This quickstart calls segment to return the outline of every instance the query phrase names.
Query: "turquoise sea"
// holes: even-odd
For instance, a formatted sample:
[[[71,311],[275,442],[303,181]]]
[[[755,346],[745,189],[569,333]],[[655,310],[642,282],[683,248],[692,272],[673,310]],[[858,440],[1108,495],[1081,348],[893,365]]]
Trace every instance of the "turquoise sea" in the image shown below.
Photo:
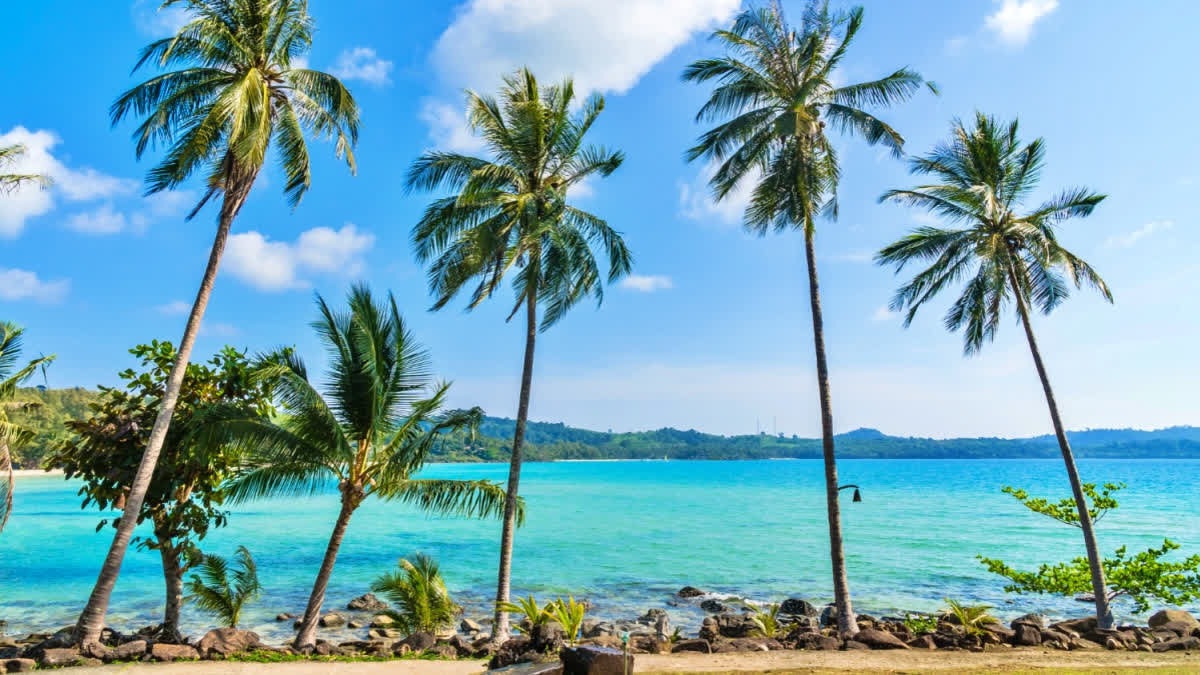
[[[685,585],[762,602],[798,595],[819,604],[831,599],[821,462],[808,460],[752,461],[559,462],[527,464],[523,471],[522,492],[528,503],[528,523],[518,532],[514,565],[514,592],[542,596],[570,593],[591,600],[596,618],[634,618],[650,607],[667,607],[674,623],[695,631],[703,614],[693,605],[668,606],[674,591]],[[1065,598],[1008,596],[974,558],[980,553],[1026,567],[1084,554],[1077,530],[1030,513],[999,490],[1008,483],[1053,498],[1069,495],[1063,466],[1055,460],[843,460],[839,464],[842,481],[862,486],[863,502],[842,504],[851,587],[858,611],[876,614],[939,609],[944,597],[993,604],[1001,617],[1036,611],[1061,616],[1087,614],[1091,606]],[[0,619],[7,620],[9,635],[72,624],[91,587],[113,531],[95,532],[98,512],[80,509],[75,486],[59,477],[18,478],[15,515],[0,538]],[[485,617],[495,578],[499,522],[428,518],[406,507],[369,501],[352,520],[330,587],[326,608],[339,609],[404,554],[421,550],[439,559],[451,590],[470,616]],[[226,555],[242,543],[254,553],[266,591],[262,600],[247,611],[247,625],[279,643],[291,636],[290,625],[273,621],[275,613],[302,611],[337,511],[335,494],[267,501],[234,509],[228,525],[205,540],[205,550]],[[1101,549],[1149,547],[1168,537],[1183,545],[1180,555],[1200,552],[1200,460],[1083,460],[1079,463],[1084,480],[1127,482],[1120,506],[1099,524]],[[157,621],[162,604],[162,582],[157,554],[139,551],[130,553],[113,597],[110,624],[131,630]],[[506,465],[430,465],[427,476],[504,480]],[[189,610],[185,616],[187,630],[202,631],[207,620]],[[1129,604],[1117,603],[1118,611],[1128,616]]]

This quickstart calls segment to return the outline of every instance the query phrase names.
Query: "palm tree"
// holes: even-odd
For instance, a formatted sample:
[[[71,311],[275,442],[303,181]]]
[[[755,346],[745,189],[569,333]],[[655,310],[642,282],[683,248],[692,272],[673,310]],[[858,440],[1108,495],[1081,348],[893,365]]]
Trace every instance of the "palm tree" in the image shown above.
[[[944,289],[965,279],[964,289],[944,318],[948,330],[964,330],[964,353],[972,355],[994,337],[1007,304],[1014,300],[1042,385],[1075,500],[1090,566],[1099,626],[1109,629],[1113,624],[1102,566],[1081,481],[1029,317],[1031,304],[1047,314],[1069,296],[1069,282],[1078,288],[1087,283],[1111,303],[1113,297],[1103,279],[1085,262],[1059,244],[1056,227],[1069,218],[1089,215],[1105,196],[1083,188],[1069,189],[1030,212],[1018,212],[1024,199],[1036,188],[1045,158],[1042,138],[1022,146],[1016,120],[1004,125],[978,112],[972,130],[955,120],[950,141],[939,145],[928,155],[911,160],[912,173],[933,176],[935,182],[906,190],[890,190],[880,198],[921,207],[962,228],[922,227],[877,253],[876,262],[895,265],[897,273],[912,261],[927,261],[929,266],[899,288],[890,306],[895,310],[908,309],[904,324],[909,326],[921,306]]]
[[[25,184],[34,183],[44,188],[52,184],[52,179],[46,175],[36,174],[8,174],[0,173],[0,192],[10,193],[15,191]],[[14,164],[28,150],[22,143],[0,147],[0,169]]]
[[[593,247],[600,247],[607,257],[609,283],[630,272],[633,259],[620,234],[600,218],[566,203],[569,190],[591,176],[608,176],[622,164],[623,152],[583,144],[585,135],[605,106],[602,96],[592,95],[572,114],[574,91],[572,81],[541,88],[531,71],[522,70],[506,78],[498,100],[468,91],[468,111],[471,127],[484,138],[492,160],[439,151],[426,152],[411,166],[406,183],[407,190],[449,189],[456,194],[433,201],[412,232],[418,260],[430,261],[429,284],[436,301],[432,309],[441,309],[465,287],[472,284],[470,309],[492,296],[510,271],[513,275],[514,304],[510,319],[524,307],[526,322],[525,349],[502,532],[493,638],[501,641],[509,636],[508,614],[503,608],[509,597],[516,503],[530,395],[540,305],[545,308],[539,325],[542,332],[557,322],[581,299],[590,296],[602,300],[603,284]]]
[[[437,562],[430,556],[416,552],[412,560],[401,558],[398,565],[400,569],[383,574],[372,583],[371,590],[385,596],[398,610],[387,612],[396,622],[398,628],[407,635],[420,631],[435,633],[452,624],[454,618],[461,610],[450,597]]]
[[[0,322],[0,531],[2,531],[11,513],[14,483],[12,464],[12,453],[29,443],[35,435],[31,430],[9,421],[8,412],[28,407],[30,403],[14,401],[19,386],[33,376],[39,368],[43,369],[54,359],[55,355],[45,356],[34,359],[18,370],[14,370],[21,355],[23,339],[23,329],[12,322]]]
[[[119,571],[170,423],[194,341],[208,302],[230,227],[244,203],[272,145],[276,145],[285,179],[284,189],[294,209],[309,188],[311,176],[305,133],[336,138],[336,155],[345,157],[353,172],[355,164],[352,148],[357,139],[358,109],[348,90],[333,75],[292,65],[310,48],[314,28],[304,0],[166,0],[164,6],[183,5],[193,18],[173,37],[154,41],[143,50],[135,69],[152,63],[162,68],[177,68],[148,79],[120,96],[109,111],[114,125],[130,115],[145,117],[134,134],[137,156],[160,143],[170,146],[164,159],[148,173],[147,194],[175,188],[198,171],[205,175],[205,191],[189,220],[212,198],[221,198],[217,231],[200,287],[195,298],[146,451],[131,488],[126,509],[88,602],[77,623],[76,636],[82,645],[97,641]]]
[[[271,383],[279,401],[280,421],[249,417],[234,410],[216,410],[206,422],[207,432],[226,438],[247,453],[246,466],[228,483],[228,499],[234,503],[280,495],[310,494],[325,490],[332,479],[338,487],[341,506],[295,642],[297,648],[313,647],[320,612],[338,552],[353,512],[369,497],[411,504],[431,513],[480,517],[498,516],[504,511],[505,491],[493,482],[413,478],[443,434],[476,426],[483,415],[479,408],[442,412],[450,384],[432,380],[429,354],[407,329],[390,294],[386,305],[376,304],[367,288],[356,285],[349,293],[349,313],[333,312],[318,295],[320,319],[312,324],[328,351],[330,364],[324,389],[328,400],[310,383],[304,363],[288,349],[264,357],[259,376]],[[523,517],[523,504],[518,504],[518,517]]]
[[[230,574],[228,561],[222,557],[208,554],[202,555],[197,572],[187,584],[188,595],[185,599],[196,604],[200,609],[212,615],[226,627],[236,628],[240,619],[241,612],[246,603],[259,597],[262,589],[257,573],[257,568],[249,551],[243,546],[239,546],[235,554],[237,568]]]
[[[713,81],[718,85],[696,116],[697,121],[720,122],[686,153],[689,161],[705,159],[717,165],[710,184],[716,200],[723,200],[739,185],[753,182],[752,196],[743,216],[745,229],[761,236],[770,231],[801,229],[804,235],[821,419],[833,582],[840,632],[847,636],[857,632],[845,568],[840,519],[831,399],[815,253],[815,228],[818,215],[836,217],[840,166],[825,129],[831,124],[842,133],[860,136],[872,145],[881,144],[899,157],[904,139],[894,129],[864,109],[886,107],[912,97],[926,83],[920,75],[904,67],[878,80],[841,86],[834,85],[835,72],[861,26],[864,12],[858,7],[845,12],[830,12],[828,2],[814,0],[806,8],[798,31],[788,24],[778,5],[744,11],[735,18],[732,28],[715,32],[713,36],[727,50],[724,56],[699,60],[686,67],[682,79],[698,83]]]

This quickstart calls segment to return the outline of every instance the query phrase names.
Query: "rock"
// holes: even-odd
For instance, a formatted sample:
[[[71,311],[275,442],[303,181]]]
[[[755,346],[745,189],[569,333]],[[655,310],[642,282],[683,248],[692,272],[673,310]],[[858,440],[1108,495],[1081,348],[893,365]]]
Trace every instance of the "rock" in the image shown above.
[[[458,651],[451,645],[443,643],[439,643],[431,647],[424,652],[427,654],[432,654],[444,659],[458,659]]]
[[[1157,612],[1150,617],[1147,624],[1152,628],[1157,628],[1171,622],[1180,621],[1191,625],[1193,628],[1200,627],[1200,620],[1198,620],[1186,611],[1173,609],[1164,609]]]
[[[1011,643],[1015,635],[1015,631],[998,622],[985,624],[983,627],[987,634],[993,639],[995,644]]]
[[[823,608],[820,614],[820,622],[821,626],[835,626],[837,623],[837,608],[835,604],[829,604]]]
[[[814,617],[819,616],[820,612],[817,608],[806,600],[795,597],[791,597],[786,599],[781,603],[779,611],[782,614],[796,616],[809,616]]]
[[[37,664],[35,660],[24,658],[13,658],[3,662],[4,672],[9,673],[16,673],[31,672],[36,668]]]
[[[114,659],[118,661],[126,661],[139,660],[146,652],[148,648],[148,643],[144,640],[134,640],[120,645],[115,648],[113,652]]]
[[[1179,620],[1173,620],[1162,624],[1156,627],[1157,630],[1165,630],[1170,631],[1181,637],[1190,636],[1197,627],[1188,622]]]
[[[671,653],[688,652],[696,652],[708,654],[712,652],[711,644],[706,640],[698,639],[688,639],[677,642],[671,649]]]
[[[693,598],[702,596],[707,594],[703,591],[691,586],[685,586],[678,591],[676,595],[681,598]]]
[[[1085,635],[1094,631],[1097,629],[1098,623],[1095,616],[1087,617],[1059,622],[1051,625],[1049,628],[1066,634],[1072,637],[1077,637]]]
[[[372,628],[385,628],[393,626],[395,624],[395,620],[391,616],[383,614],[373,616],[370,626]]]
[[[608,635],[614,635],[616,631],[613,623],[604,621],[598,621],[591,619],[585,619],[581,627],[584,638],[593,638]]]
[[[579,644],[592,645],[616,649],[620,650],[624,648],[624,642],[619,638],[612,635],[603,635],[592,638],[586,638],[580,641]]]
[[[224,657],[256,649],[261,643],[259,635],[255,632],[230,628],[219,628],[210,631],[203,636],[196,645],[196,649],[203,658],[211,659],[217,656]]]
[[[841,641],[834,637],[824,635],[820,633],[806,633],[798,635],[796,649],[817,650],[821,650],[830,651],[839,649],[841,645]]]
[[[1015,631],[1020,623],[1021,624],[1032,626],[1040,630],[1046,627],[1045,619],[1042,615],[1034,613],[1030,613],[1013,620],[1010,625]]]
[[[714,614],[718,614],[730,612],[731,608],[727,605],[716,599],[708,599],[701,602],[700,606],[702,610]]]
[[[114,661],[114,654],[113,649],[101,643],[98,642],[85,645],[80,649],[81,654],[86,658],[95,659],[106,663]]]
[[[1152,648],[1153,652],[1182,651],[1200,650],[1200,638],[1189,636],[1187,637],[1180,637],[1155,644]]]
[[[635,635],[630,637],[629,644],[629,649],[630,653],[642,653],[655,654],[663,652],[667,646],[667,642],[657,640],[654,636],[648,635]]]
[[[488,667],[492,669],[502,668],[526,661],[531,661],[538,655],[532,648],[532,641],[527,637],[522,636],[511,639],[501,644],[489,662]]]
[[[460,630],[467,634],[481,632],[483,627],[478,623],[468,618],[464,618],[460,624]],[[377,620],[380,617],[376,617]]]
[[[313,648],[313,653],[322,656],[329,656],[334,654],[335,646],[324,640],[317,640]]]
[[[937,647],[936,643],[932,635],[924,634],[909,640],[906,644],[911,648],[920,649],[936,649]]]
[[[529,633],[532,643],[532,649],[540,653],[555,652],[561,649],[565,641],[565,631],[559,623],[552,621],[548,621],[534,627]]]
[[[645,625],[654,626],[658,621],[660,617],[667,617],[667,611],[660,608],[650,608],[643,615],[636,620],[637,622]]]
[[[195,660],[200,658],[198,651],[193,647],[186,645],[177,645],[161,643],[157,643],[151,646],[150,655],[154,660],[161,662],[171,662],[179,660]]]
[[[436,644],[436,637],[431,633],[422,631],[418,631],[408,636],[401,641],[400,644],[408,646],[411,652],[419,653],[431,648]]]
[[[847,639],[844,643],[842,649],[847,651],[852,650],[870,650],[871,648],[865,643],[852,639]]]
[[[727,613],[711,617],[716,623],[717,634],[722,637],[737,638],[752,636],[757,631],[757,627],[750,615],[742,614],[731,614]],[[701,633],[700,637],[708,639],[705,635]],[[702,624],[702,633],[704,629]]]
[[[486,671],[489,673],[501,673],[505,675],[563,675],[563,665],[559,662],[549,662],[547,663],[524,663]]]
[[[456,634],[445,643],[454,648],[458,657],[469,657],[474,655],[475,650],[471,642],[462,636]]]
[[[347,623],[347,628],[352,629],[358,629],[363,627],[363,624],[361,622],[352,620]]]
[[[1041,636],[1042,644],[1048,646],[1059,649],[1065,650],[1069,649],[1071,637],[1063,633],[1056,630],[1049,629],[1041,631]]]
[[[333,627],[339,627],[345,625],[347,621],[345,617],[340,614],[335,613],[332,613],[321,616],[318,623],[320,627],[330,628]]]
[[[44,649],[39,659],[39,665],[44,668],[53,668],[74,665],[81,661],[83,657],[77,649],[73,648],[49,648]]]
[[[909,649],[909,646],[900,639],[891,633],[885,631],[870,629],[861,630],[854,636],[854,640],[866,644],[872,649]]]
[[[368,638],[378,640],[393,640],[402,637],[402,632],[396,629],[388,628],[371,628],[368,632]]]
[[[565,647],[560,654],[560,658],[563,668],[563,675],[623,675],[634,672],[634,657],[618,650],[592,646]]]
[[[389,605],[381,600],[371,593],[367,593],[352,600],[348,603],[346,608],[351,611],[378,612],[384,610],[389,609]]]
[[[1023,646],[1039,646],[1042,642],[1042,632],[1037,626],[1027,623],[1013,623],[1014,634],[1012,640],[1012,645]]]
[[[705,617],[702,622],[699,632],[699,638],[712,642],[720,636],[719,625],[714,617]]]
[[[1104,646],[1095,642],[1082,637],[1076,637],[1071,639],[1069,643],[1071,650],[1100,650],[1104,649]]]

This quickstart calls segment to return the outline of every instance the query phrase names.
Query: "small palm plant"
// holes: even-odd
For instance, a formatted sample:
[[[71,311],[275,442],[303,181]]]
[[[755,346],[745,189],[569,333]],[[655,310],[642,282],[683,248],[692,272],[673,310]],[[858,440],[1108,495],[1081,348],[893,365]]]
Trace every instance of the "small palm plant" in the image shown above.
[[[956,623],[960,624],[969,635],[981,635],[986,632],[984,626],[989,624],[998,623],[997,619],[988,613],[992,607],[988,605],[966,605],[951,599],[945,598],[948,608],[942,615],[948,618],[952,616]]]
[[[497,604],[500,611],[524,615],[524,619],[514,626],[519,630],[526,626],[530,630],[551,620],[551,612],[553,604],[553,600],[544,607],[540,607],[536,599],[531,595],[525,598],[519,598],[517,603],[507,601]]]
[[[776,603],[770,605],[764,610],[761,608],[755,608],[750,618],[754,625],[754,631],[759,637],[773,638],[777,637],[786,627],[779,618],[780,604]]]
[[[560,597],[548,605],[547,613],[563,627],[567,642],[571,645],[576,644],[580,633],[586,610],[585,603],[575,601],[572,595],[565,600]]]
[[[386,597],[397,609],[384,612],[394,619],[399,629],[407,634],[424,631],[434,633],[452,624],[454,617],[462,610],[451,599],[437,563],[431,556],[417,552],[411,559],[405,558],[400,559],[398,569],[378,577],[371,585],[371,590]]]
[[[262,588],[258,578],[256,566],[250,553],[244,546],[239,546],[235,554],[236,568],[231,573],[228,559],[215,555],[202,555],[197,574],[193,575],[186,587],[189,594],[185,600],[195,603],[198,608],[214,617],[224,626],[237,628],[244,605],[260,596]]]
[[[43,368],[54,359],[54,355],[41,357],[32,360],[20,369],[12,372],[21,354],[23,329],[15,324],[7,322],[0,322],[0,532],[4,528],[12,509],[13,476],[11,454],[34,439],[33,431],[9,421],[7,412],[18,410],[34,404],[13,401],[19,386],[33,376],[39,368]]]

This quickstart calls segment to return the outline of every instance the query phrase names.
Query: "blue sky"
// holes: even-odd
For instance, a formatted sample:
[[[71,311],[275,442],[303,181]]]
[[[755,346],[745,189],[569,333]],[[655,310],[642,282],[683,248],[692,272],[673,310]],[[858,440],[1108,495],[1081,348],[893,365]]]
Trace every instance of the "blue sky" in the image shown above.
[[[705,36],[737,10],[738,0],[467,0],[459,4],[310,0],[318,31],[309,63],[344,77],[364,111],[357,176],[351,177],[327,145],[314,144],[314,187],[295,212],[285,204],[278,172],[264,174],[237,222],[196,353],[205,358],[226,342],[253,350],[294,343],[315,366],[322,356],[310,330],[314,291],[338,302],[354,279],[393,291],[417,335],[431,348],[439,375],[454,380],[453,399],[501,416],[514,414],[522,346],[521,325],[503,323],[510,303],[503,297],[469,314],[457,306],[431,314],[425,281],[408,245],[409,233],[428,197],[403,195],[401,179],[410,161],[426,148],[476,149],[461,120],[462,87],[494,90],[501,74],[526,63],[545,80],[573,73],[579,87],[608,97],[592,140],[625,149],[625,166],[574,198],[624,233],[636,256],[635,279],[609,290],[601,309],[584,304],[540,339],[531,417],[600,429],[692,428],[719,433],[750,433],[757,427],[814,437],[819,432],[801,239],[793,234],[754,238],[740,230],[738,203],[712,205],[704,185],[705,166],[685,164],[682,153],[702,129],[691,121],[707,90],[678,81],[682,66],[715,50]],[[908,152],[923,153],[946,134],[950,119],[980,110],[1006,118],[1019,114],[1026,137],[1045,136],[1049,155],[1040,198],[1067,186],[1086,185],[1110,196],[1091,218],[1066,223],[1062,240],[1104,274],[1117,298],[1112,307],[1086,292],[1035,323],[1066,420],[1071,428],[1200,424],[1194,391],[1200,372],[1194,349],[1200,320],[1200,269],[1193,197],[1200,185],[1194,117],[1200,96],[1190,82],[1200,5],[1186,0],[1145,3],[1132,13],[1124,3],[1071,0],[867,2],[865,26],[843,68],[844,81],[871,79],[908,64],[941,85],[942,97],[924,96],[882,115],[906,136]],[[211,242],[216,210],[183,222],[196,191],[141,198],[141,178],[156,158],[134,159],[130,123],[110,130],[106,108],[136,78],[129,73],[140,47],[179,21],[152,1],[65,2],[7,4],[0,14],[15,29],[0,46],[6,102],[0,109],[0,142],[26,142],[33,167],[52,172],[58,183],[48,192],[27,191],[0,200],[0,317],[26,325],[31,350],[59,354],[48,375],[50,386],[111,384],[129,363],[128,347],[155,338],[178,340]],[[856,139],[844,139],[840,220],[820,225],[818,251],[838,431],[869,425],[894,434],[929,436],[1017,436],[1047,433],[1050,423],[1022,334],[1014,320],[979,357],[963,359],[960,339],[940,327],[945,302],[929,307],[907,331],[885,306],[899,279],[869,261],[872,252],[929,218],[902,207],[875,203],[882,190],[914,184],[902,163]]]

